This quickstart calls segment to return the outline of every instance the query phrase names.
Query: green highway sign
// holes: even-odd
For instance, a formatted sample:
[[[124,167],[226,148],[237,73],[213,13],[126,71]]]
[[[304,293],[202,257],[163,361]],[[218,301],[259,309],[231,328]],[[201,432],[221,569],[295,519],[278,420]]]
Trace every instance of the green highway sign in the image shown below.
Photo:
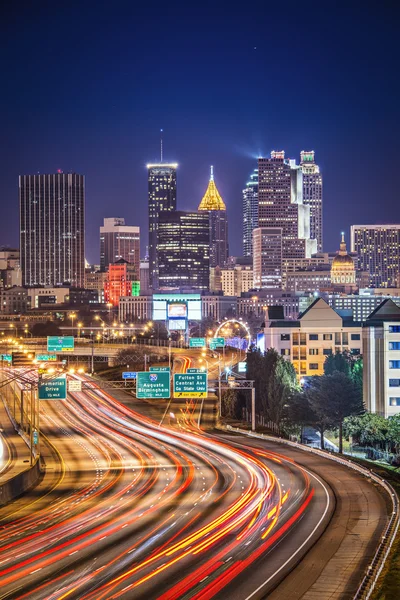
[[[190,338],[189,341],[189,347],[194,348],[202,348],[206,347],[206,339],[204,338]]]
[[[154,367],[150,367],[149,370],[151,372],[170,372],[170,367],[162,366],[158,367],[156,366],[152,366]]]
[[[60,377],[46,380],[40,382],[38,390],[39,392],[39,400],[66,400],[66,379],[65,375]]]
[[[36,360],[39,362],[53,361],[57,361],[57,355],[55,354],[42,354],[36,353],[35,356]]]
[[[222,348],[225,347],[225,340],[223,337],[219,337],[217,338],[211,338],[209,341],[209,345],[210,349]]]
[[[199,368],[188,368],[186,371],[186,373],[200,373],[204,372],[203,369]]]
[[[238,362],[238,372],[241,373],[245,373],[247,369],[247,363],[245,362]]]
[[[0,357],[1,361],[10,362],[11,364],[12,360],[12,355],[10,354],[1,354]]]
[[[47,336],[47,352],[65,352],[74,350],[74,336],[59,336],[61,337],[53,336]]]
[[[137,398],[143,398],[147,399],[152,398],[170,398],[170,375],[169,371],[150,371],[148,372],[137,372],[137,381],[136,394]]]
[[[207,397],[207,372],[203,372],[199,373],[180,373],[174,374],[173,394],[175,398],[181,397],[184,398],[202,398]]]

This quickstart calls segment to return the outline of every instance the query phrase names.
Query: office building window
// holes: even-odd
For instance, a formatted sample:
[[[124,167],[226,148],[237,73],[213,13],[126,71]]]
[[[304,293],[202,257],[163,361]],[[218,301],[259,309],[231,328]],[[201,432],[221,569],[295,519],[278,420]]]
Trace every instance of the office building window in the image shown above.
[[[290,356],[290,349],[281,349],[281,356]]]
[[[389,350],[400,350],[400,342],[389,342]]]
[[[360,349],[356,348],[354,349],[355,348],[351,349],[351,354],[354,355],[360,355]]]
[[[326,341],[331,341],[332,339],[332,334],[323,334],[323,340]]]
[[[332,349],[323,349],[323,355],[327,356],[332,354]]]
[[[315,341],[319,339],[319,338],[318,334],[309,334],[309,340]]]
[[[360,339],[360,334],[351,334],[351,340],[354,341],[359,341]]]
[[[290,334],[281,334],[281,341],[290,341]]]
[[[348,334],[347,332],[343,332],[342,335],[342,345],[348,345],[349,341],[348,343]]]
[[[309,351],[309,355],[310,355],[314,356],[319,354],[319,350],[316,348],[310,348]]]
[[[338,332],[336,332],[335,335],[335,345],[340,345],[341,343],[341,334]]]
[[[389,368],[392,369],[396,369],[400,368],[400,360],[392,360],[394,361],[389,361]]]
[[[389,400],[389,405],[392,406],[399,406],[400,408],[400,397],[390,397]]]
[[[297,333],[293,333],[293,345],[299,345],[299,334]]]
[[[312,370],[318,370],[318,363],[310,363],[309,365],[309,369]]]
[[[389,326],[389,332],[392,333],[400,333],[400,325],[395,325],[397,326]]]
[[[400,387],[400,379],[396,379],[398,378],[394,379],[389,379],[389,387]]]

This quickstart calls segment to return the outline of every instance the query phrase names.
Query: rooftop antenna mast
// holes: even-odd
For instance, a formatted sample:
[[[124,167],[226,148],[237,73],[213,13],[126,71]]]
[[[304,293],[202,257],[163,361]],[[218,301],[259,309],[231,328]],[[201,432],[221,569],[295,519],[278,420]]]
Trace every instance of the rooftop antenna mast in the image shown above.
[[[161,164],[163,161],[163,129],[160,129],[160,152]]]

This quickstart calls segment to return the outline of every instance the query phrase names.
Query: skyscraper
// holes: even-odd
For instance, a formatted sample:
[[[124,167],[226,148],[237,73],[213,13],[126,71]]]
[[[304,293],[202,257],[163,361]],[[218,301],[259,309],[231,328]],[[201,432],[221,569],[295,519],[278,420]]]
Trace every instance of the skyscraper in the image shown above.
[[[323,242],[323,234],[322,211],[323,205],[322,176],[319,167],[315,162],[315,151],[301,151],[300,156],[301,157],[300,164],[303,175],[303,204],[310,207],[310,238],[317,239],[317,248],[318,252],[322,252]]]
[[[210,232],[210,267],[224,266],[229,255],[228,230],[227,212],[225,204],[215,184],[213,172],[213,168],[211,165],[210,179],[207,189],[198,207],[198,211],[208,211]]]
[[[28,287],[39,286],[57,286],[67,283],[75,287],[83,287],[85,276],[84,237],[84,213],[85,197],[84,176],[73,173],[64,173],[60,172],[53,174],[24,175],[19,177],[20,231],[20,244],[22,277],[23,285]]]
[[[295,160],[286,160],[284,151],[273,151],[270,158],[259,158],[258,163],[259,189],[258,194],[259,213],[258,220],[258,227],[282,228],[282,250],[283,258],[305,258],[316,252],[317,241],[310,239],[310,207],[303,205],[303,178],[301,168],[295,164]]]
[[[253,230],[258,227],[258,169],[254,169],[254,171],[250,176],[250,178],[246,185],[245,189],[243,191],[243,256],[253,256]]]
[[[200,290],[209,290],[209,282],[210,259],[209,255],[210,245],[210,231],[208,214],[204,212],[171,211],[160,214],[158,225],[158,237],[157,248],[159,275],[159,290],[166,290],[184,287],[189,287]]]
[[[253,279],[254,287],[258,289],[265,288],[273,289],[274,288],[278,289],[282,287],[282,263],[283,245],[282,228],[277,228],[260,227],[253,230]]]
[[[100,267],[101,271],[105,271],[112,264],[122,258],[135,267],[137,278],[139,280],[140,258],[140,228],[136,226],[126,226],[124,218],[105,218],[103,226],[100,227]]]
[[[384,287],[396,287],[400,286],[400,225],[392,224],[385,225],[355,225],[351,226],[351,251],[357,253],[358,270],[370,272],[370,286],[375,288]]]
[[[157,235],[159,218],[162,213],[176,210],[177,180],[177,163],[161,163],[155,164],[148,164],[148,199],[149,221],[149,279],[151,288],[154,290],[158,289],[158,272],[157,249]]]

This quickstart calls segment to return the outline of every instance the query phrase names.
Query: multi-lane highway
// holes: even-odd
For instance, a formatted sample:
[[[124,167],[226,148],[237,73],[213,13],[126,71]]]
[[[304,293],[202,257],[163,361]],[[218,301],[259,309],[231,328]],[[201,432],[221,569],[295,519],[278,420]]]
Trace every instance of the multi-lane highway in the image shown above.
[[[27,599],[160,599],[165,600],[207,598],[241,599],[262,598],[288,573],[326,528],[335,508],[334,494],[322,478],[277,450],[243,440],[203,434],[197,427],[196,405],[184,404],[183,418],[172,426],[160,427],[158,423],[128,408],[103,391],[92,389],[70,394],[66,402],[41,402],[41,428],[47,439],[41,444],[47,473],[40,486],[17,502],[0,510],[0,598]]]

